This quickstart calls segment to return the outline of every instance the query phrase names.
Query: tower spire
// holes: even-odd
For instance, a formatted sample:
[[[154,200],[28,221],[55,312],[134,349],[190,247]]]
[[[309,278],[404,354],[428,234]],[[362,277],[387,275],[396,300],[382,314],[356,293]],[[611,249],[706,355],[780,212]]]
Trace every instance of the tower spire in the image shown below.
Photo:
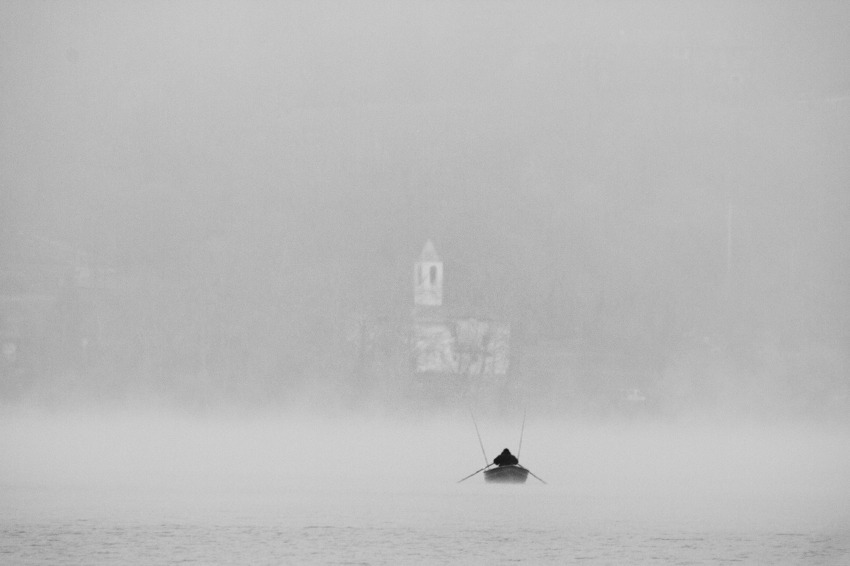
[[[418,306],[442,306],[443,263],[436,252],[433,242],[429,239],[425,244],[419,258],[414,267],[414,303]]]

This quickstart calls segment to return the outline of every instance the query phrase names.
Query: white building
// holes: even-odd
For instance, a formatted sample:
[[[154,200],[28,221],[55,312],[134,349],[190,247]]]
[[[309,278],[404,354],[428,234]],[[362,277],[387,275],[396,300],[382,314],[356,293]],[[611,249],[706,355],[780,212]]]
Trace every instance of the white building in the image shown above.
[[[509,347],[510,325],[506,322],[494,320],[482,313],[460,313],[444,303],[444,270],[443,263],[436,251],[432,241],[428,240],[414,266],[413,310],[412,317],[413,338],[412,359],[416,374],[498,375],[503,375],[508,372],[510,355]]]

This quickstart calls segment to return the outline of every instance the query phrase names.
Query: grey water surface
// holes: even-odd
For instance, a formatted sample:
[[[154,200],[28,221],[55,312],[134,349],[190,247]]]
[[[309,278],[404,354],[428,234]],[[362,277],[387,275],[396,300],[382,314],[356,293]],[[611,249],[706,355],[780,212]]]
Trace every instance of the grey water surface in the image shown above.
[[[525,562],[539,564],[847,564],[850,547],[850,432],[821,424],[784,425],[696,423],[676,427],[654,424],[582,424],[569,421],[538,423],[524,440],[522,462],[547,482],[513,486],[488,486],[479,474],[460,484],[456,481],[483,465],[470,423],[440,418],[421,422],[345,421],[277,418],[235,419],[229,422],[139,415],[133,418],[63,416],[51,419],[22,416],[4,420],[0,474],[0,564],[461,564]],[[481,434],[507,438],[512,432],[484,420]]]

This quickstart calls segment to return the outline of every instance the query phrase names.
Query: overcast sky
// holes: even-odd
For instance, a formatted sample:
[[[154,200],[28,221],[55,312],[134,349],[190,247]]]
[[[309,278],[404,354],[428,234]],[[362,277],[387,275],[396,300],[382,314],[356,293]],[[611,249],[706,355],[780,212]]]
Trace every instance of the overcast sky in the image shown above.
[[[426,238],[433,238],[445,259],[461,266],[488,262],[524,272],[520,282],[532,294],[549,293],[553,277],[578,272],[638,282],[652,280],[697,296],[716,291],[726,272],[730,219],[740,285],[759,295],[785,281],[775,300],[798,292],[800,272],[826,312],[847,307],[850,194],[850,5],[840,2],[21,2],[1,1],[0,10],[0,183],[3,226],[74,243],[124,264],[191,265],[208,246],[237,250],[246,269],[262,276],[313,272],[317,281],[327,276],[330,264],[374,267],[382,278],[401,272],[403,281]]]

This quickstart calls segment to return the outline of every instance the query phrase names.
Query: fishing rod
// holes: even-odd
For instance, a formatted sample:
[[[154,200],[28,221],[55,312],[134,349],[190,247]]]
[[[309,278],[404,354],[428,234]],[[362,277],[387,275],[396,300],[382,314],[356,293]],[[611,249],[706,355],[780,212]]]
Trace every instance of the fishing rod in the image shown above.
[[[465,477],[456,483],[460,483],[489,468],[495,464],[488,464],[488,465]]]
[[[522,442],[524,433],[524,429],[527,413],[527,407],[524,411],[524,412],[521,430],[521,434],[519,442],[519,446],[517,452],[517,458],[518,460],[521,452],[522,444]]]
[[[471,407],[469,409],[470,415],[473,421],[479,442],[485,461],[486,468],[490,466],[490,460],[487,458],[479,430],[473,413]]]
[[[527,406],[524,410],[523,420],[521,429],[521,433],[517,455],[518,460],[521,452],[522,443],[524,432],[524,428],[526,420],[527,412]],[[546,481],[545,481],[523,466],[519,464],[516,464],[520,467],[526,470],[531,475],[535,478],[542,482],[543,484],[548,485]]]

